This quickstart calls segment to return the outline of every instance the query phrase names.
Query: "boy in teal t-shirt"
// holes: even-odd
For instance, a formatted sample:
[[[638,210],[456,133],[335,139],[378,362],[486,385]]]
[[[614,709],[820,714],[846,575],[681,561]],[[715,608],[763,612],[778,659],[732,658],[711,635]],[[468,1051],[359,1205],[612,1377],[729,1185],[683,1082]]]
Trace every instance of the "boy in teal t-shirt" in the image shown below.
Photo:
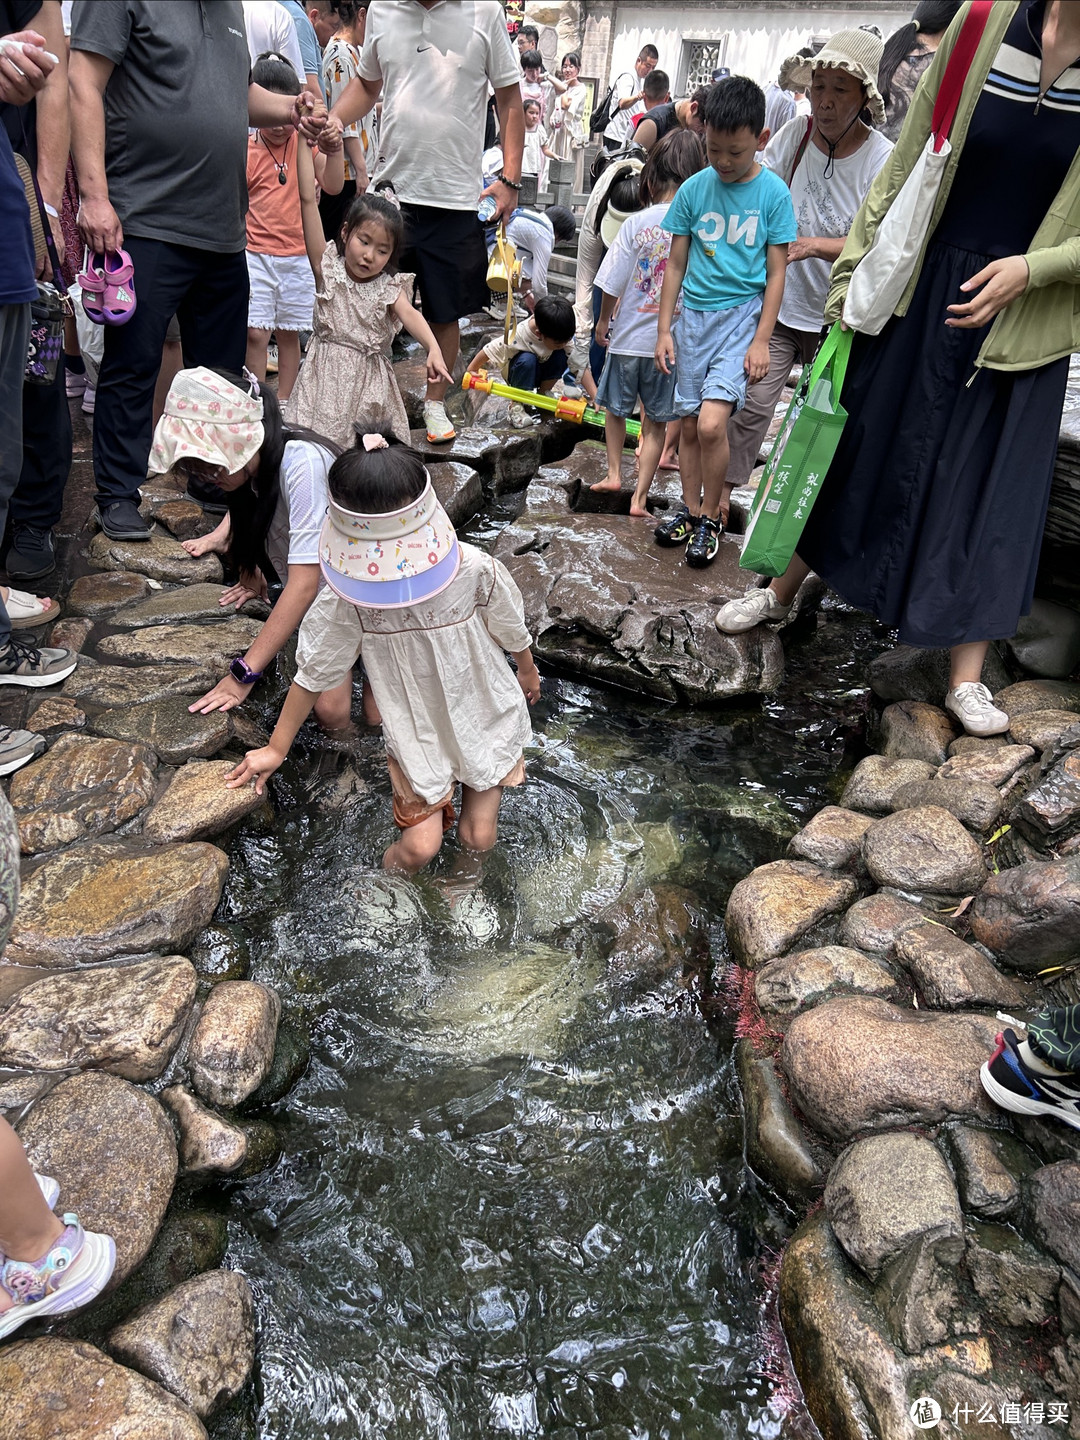
[[[684,505],[654,530],[659,544],[687,544],[686,564],[706,567],[716,556],[729,502],[727,423],[745,401],[747,383],[761,381],[769,369],[769,344],[783,295],[788,244],[796,239],[796,223],[790,193],[783,180],[754,160],[767,141],[764,92],[752,81],[738,75],[712,85],[703,106],[708,166],[681,186],[662,224],[673,236],[660,299],[656,364],[663,374],[676,373],[675,404],[684,421],[679,453]],[[672,322],[681,289],[684,306],[672,332]]]

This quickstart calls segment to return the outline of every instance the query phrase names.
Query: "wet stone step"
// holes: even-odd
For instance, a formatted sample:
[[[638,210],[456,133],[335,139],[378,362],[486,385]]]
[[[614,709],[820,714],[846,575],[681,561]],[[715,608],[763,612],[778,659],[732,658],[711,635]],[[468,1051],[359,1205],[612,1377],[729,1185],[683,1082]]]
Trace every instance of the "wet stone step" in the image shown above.
[[[72,585],[66,600],[66,609],[70,615],[94,617],[107,614],[126,605],[149,597],[154,592],[150,581],[143,575],[121,571],[107,571],[79,577]]]
[[[220,560],[215,554],[192,558],[177,540],[162,534],[152,534],[150,541],[138,542],[112,541],[100,531],[91,541],[87,551],[89,563],[103,570],[133,572],[161,582],[182,584],[221,581],[223,573]]]
[[[170,590],[153,595],[112,615],[110,625],[134,629],[171,622],[202,621],[227,622],[236,618],[238,612],[231,606],[221,606],[220,601],[223,590],[220,584],[198,583],[176,590]],[[248,601],[239,611],[240,616],[263,617],[268,613],[268,607],[262,602]]]
[[[100,664],[86,659],[56,692],[63,700],[104,707],[124,707],[157,700],[171,696],[198,696],[210,689],[220,677],[220,669],[204,664],[146,664],[138,666]]]
[[[189,711],[187,699],[182,697],[148,701],[132,708],[116,707],[102,711],[91,722],[91,728],[102,735],[147,746],[166,764],[179,765],[194,757],[207,758],[219,752],[232,737],[232,727],[227,713],[194,714]]]
[[[243,617],[234,617],[215,624],[197,625],[193,624],[155,625],[134,633],[108,635],[97,646],[100,655],[111,660],[121,660],[133,664],[160,662],[204,665],[223,674],[233,656],[247,650],[261,628],[261,622]]]

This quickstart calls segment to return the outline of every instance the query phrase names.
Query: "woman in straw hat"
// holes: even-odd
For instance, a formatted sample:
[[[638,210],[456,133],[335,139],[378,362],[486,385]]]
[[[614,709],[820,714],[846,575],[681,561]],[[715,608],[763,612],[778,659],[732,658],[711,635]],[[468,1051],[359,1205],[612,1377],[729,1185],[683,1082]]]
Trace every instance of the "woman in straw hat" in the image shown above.
[[[790,79],[810,90],[811,117],[790,120],[769,141],[763,162],[790,186],[799,236],[790,247],[783,300],[769,348],[770,366],[766,379],[748,388],[746,404],[728,422],[730,461],[721,517],[727,522],[731,488],[747,484],[793,364],[811,361],[820,343],[831,269],[842,250],[852,222],[872,182],[892,151],[893,145],[860,117],[867,111],[876,126],[884,113],[875,82],[883,41],[863,30],[836,33],[815,55],[793,57],[784,67]]]
[[[1071,354],[1080,348],[1080,5],[1055,0],[994,0],[970,63],[949,138],[952,146],[923,253],[896,311],[879,335],[855,335],[842,401],[850,419],[785,576],[721,609],[716,624],[728,634],[787,617],[800,582],[812,568],[850,602],[898,630],[901,643],[952,650],[945,706],[972,735],[994,735],[1010,726],[980,678],[988,643],[1013,636],[1032,600]],[[874,182],[832,274],[825,319],[840,320],[850,278],[929,140],[934,103],[971,5],[959,12],[919,87],[893,154]]]

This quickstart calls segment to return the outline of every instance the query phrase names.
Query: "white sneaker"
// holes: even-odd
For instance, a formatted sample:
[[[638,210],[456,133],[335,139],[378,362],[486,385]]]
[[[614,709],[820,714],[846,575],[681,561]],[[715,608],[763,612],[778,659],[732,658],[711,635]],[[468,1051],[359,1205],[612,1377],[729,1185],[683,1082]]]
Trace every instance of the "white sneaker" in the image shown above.
[[[454,427],[447,414],[443,402],[433,401],[426,401],[424,405],[424,417],[428,443],[441,443],[453,441],[456,434]]]
[[[793,606],[781,604],[770,587],[753,589],[740,598],[729,602],[721,608],[715,618],[716,628],[723,633],[736,634],[745,632],[764,622],[774,623],[786,619]]]
[[[530,413],[521,403],[514,401],[508,405],[508,422],[514,429],[527,429],[541,422],[539,418]]]
[[[945,709],[957,718],[967,733],[976,736],[992,736],[1006,732],[1009,728],[1010,720],[1007,714],[993,705],[991,693],[984,684],[973,682],[966,682],[949,691],[945,700]]]

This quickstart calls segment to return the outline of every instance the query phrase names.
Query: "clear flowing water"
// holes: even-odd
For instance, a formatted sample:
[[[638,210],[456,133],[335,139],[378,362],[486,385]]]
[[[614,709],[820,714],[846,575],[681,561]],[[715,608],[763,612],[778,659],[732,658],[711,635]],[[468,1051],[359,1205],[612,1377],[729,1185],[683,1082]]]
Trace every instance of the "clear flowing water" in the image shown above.
[[[623,893],[660,882],[686,888],[720,962],[723,906],[732,884],[754,864],[779,856],[790,833],[832,795],[865,706],[857,660],[881,635],[835,612],[812,642],[795,643],[786,692],[764,709],[698,715],[551,678],[536,713],[529,786],[504,797],[500,843],[477,882],[450,847],[430,874],[413,881],[383,875],[378,857],[394,834],[380,740],[370,735],[343,753],[307,734],[282,776],[274,820],[235,841],[224,918],[250,944],[254,977],[270,982],[312,1025],[313,1062],[297,1088],[271,1112],[284,1146],[276,1167],[230,1192],[230,1259],[253,1280],[261,1329],[255,1432],[266,1440],[549,1437],[553,1440],[776,1436],[791,1432],[769,1390],[763,1267],[788,1230],[744,1165],[730,1018],[703,1019],[699,985],[675,975],[659,984],[612,982],[605,965],[613,934],[597,917]]]

